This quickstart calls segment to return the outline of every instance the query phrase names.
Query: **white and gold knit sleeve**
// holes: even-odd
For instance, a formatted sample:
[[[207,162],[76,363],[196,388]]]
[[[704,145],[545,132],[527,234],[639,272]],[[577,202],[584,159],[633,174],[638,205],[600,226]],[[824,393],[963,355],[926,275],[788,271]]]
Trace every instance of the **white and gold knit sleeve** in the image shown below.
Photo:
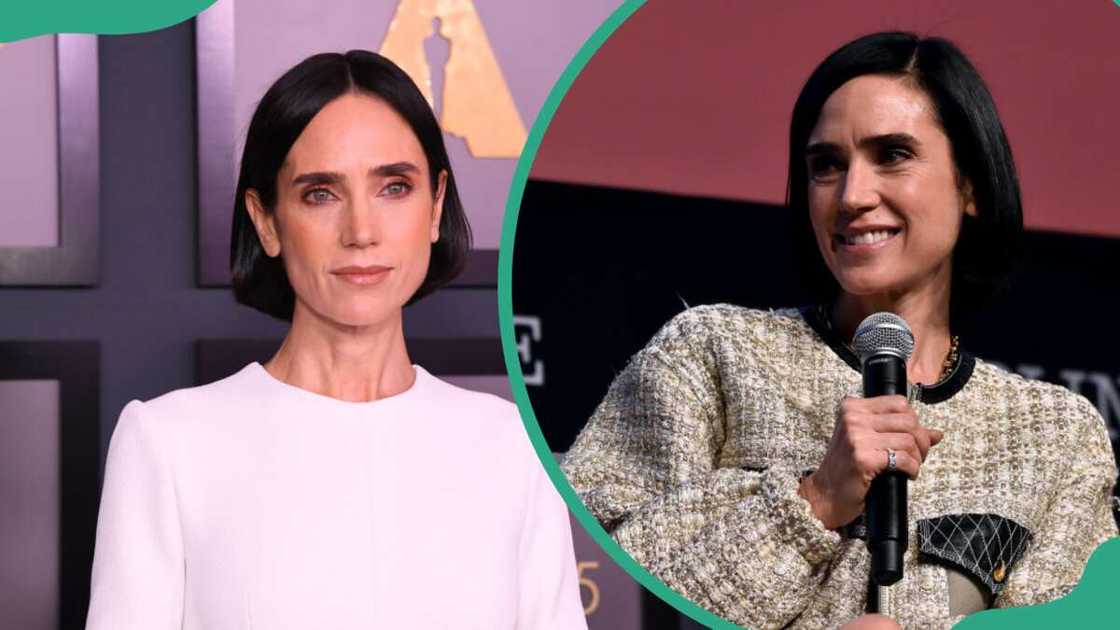
[[[587,507],[632,557],[671,587],[699,605],[731,621],[755,629],[785,626],[807,607],[817,591],[840,544],[839,534],[826,530],[797,492],[801,472],[793,468],[773,467],[759,471],[715,467],[725,435],[724,403],[704,317],[692,308],[668,323],[618,376],[565,459],[563,469]]]

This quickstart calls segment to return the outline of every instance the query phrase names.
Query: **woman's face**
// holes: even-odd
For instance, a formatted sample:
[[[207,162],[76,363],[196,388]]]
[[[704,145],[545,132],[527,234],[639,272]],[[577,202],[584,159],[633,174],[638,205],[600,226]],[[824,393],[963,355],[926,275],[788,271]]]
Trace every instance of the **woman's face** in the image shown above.
[[[368,95],[350,93],[331,101],[313,118],[291,148],[277,176],[277,198],[273,213],[264,211],[252,189],[246,194],[246,203],[268,256],[282,255],[287,275],[297,297],[297,309],[305,308],[326,319],[347,326],[367,326],[400,317],[401,309],[422,283],[428,270],[431,244],[438,240],[446,172],[440,172],[437,195],[432,194],[428,165],[422,147],[405,120],[385,102]]]
[[[806,149],[809,212],[817,243],[824,260],[844,292],[856,296],[887,295],[894,297],[929,288],[948,290],[951,275],[951,256],[960,230],[963,214],[976,215],[968,182],[960,182],[953,160],[950,142],[935,117],[934,108],[927,95],[900,77],[868,75],[849,80],[827,98]]]

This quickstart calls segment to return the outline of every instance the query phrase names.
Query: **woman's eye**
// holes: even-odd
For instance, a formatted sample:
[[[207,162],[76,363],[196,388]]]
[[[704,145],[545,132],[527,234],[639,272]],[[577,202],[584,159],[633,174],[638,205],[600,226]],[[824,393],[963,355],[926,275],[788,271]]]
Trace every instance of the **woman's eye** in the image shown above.
[[[411,189],[411,185],[402,181],[388,183],[383,190],[385,195],[393,197],[406,195]]]
[[[318,188],[307,191],[304,195],[304,200],[312,204],[323,204],[332,201],[335,197],[328,189]]]
[[[914,154],[908,149],[904,147],[888,147],[883,150],[881,157],[881,163],[888,165],[895,164],[910,159]]]
[[[835,157],[826,155],[818,155],[809,159],[808,164],[809,175],[814,179],[823,179],[835,174],[842,169],[842,165]]]

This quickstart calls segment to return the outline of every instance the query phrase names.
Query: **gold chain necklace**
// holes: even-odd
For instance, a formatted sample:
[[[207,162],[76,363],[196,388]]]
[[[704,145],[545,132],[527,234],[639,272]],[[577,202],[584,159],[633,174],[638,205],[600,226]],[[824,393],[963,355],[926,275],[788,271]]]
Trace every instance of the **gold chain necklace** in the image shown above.
[[[959,336],[953,335],[951,338],[950,348],[944,361],[942,367],[937,383],[945,381],[952,373],[959,360]]]

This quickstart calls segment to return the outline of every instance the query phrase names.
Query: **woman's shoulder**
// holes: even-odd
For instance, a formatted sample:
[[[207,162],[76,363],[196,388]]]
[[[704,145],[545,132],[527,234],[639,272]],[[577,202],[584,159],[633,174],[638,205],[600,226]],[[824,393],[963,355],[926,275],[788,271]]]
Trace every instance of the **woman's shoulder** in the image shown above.
[[[257,416],[257,410],[245,396],[244,391],[252,386],[251,365],[233,375],[205,385],[175,390],[145,401],[134,399],[124,406],[113,429],[109,457],[109,461],[124,460],[134,463],[165,461],[191,461],[172,455],[212,447],[217,437],[230,435],[231,419]]]
[[[647,395],[656,390],[667,396],[679,396],[684,383],[696,395],[710,402],[718,397],[720,388],[741,375],[743,371],[770,362],[775,348],[800,347],[802,340],[814,334],[798,309],[764,310],[729,304],[713,304],[689,308],[673,317],[628,361],[626,369],[618,376],[612,389],[618,396]]]
[[[796,308],[761,309],[726,303],[716,303],[690,307],[677,314],[670,320],[669,325],[692,326],[717,324],[756,325],[771,325],[780,326],[803,321],[800,310]]]
[[[221,420],[234,413],[240,408],[252,404],[254,390],[259,383],[253,368],[262,369],[256,364],[250,364],[238,372],[222,379],[203,385],[177,389],[147,400],[133,399],[122,410],[119,426],[127,419],[132,424],[156,424],[163,427],[179,424]]]
[[[972,379],[985,394],[986,399],[997,397],[1036,416],[1035,420],[1055,423],[1058,427],[1104,432],[1104,420],[1095,405],[1084,396],[1061,385],[1031,378],[1010,371],[999,365],[977,358]]]
[[[709,337],[770,335],[784,333],[803,332],[807,330],[805,321],[799,309],[793,308],[771,309],[760,309],[724,303],[691,307],[679,313],[663,326],[653,340],[660,340],[676,337]]]
[[[429,410],[422,414],[430,422],[438,423],[442,435],[450,442],[473,444],[477,455],[494,459],[512,458],[524,465],[540,466],[517,405],[497,395],[460,386],[434,376],[424,370],[419,377],[424,379],[422,402]]]
[[[485,422],[520,425],[520,415],[515,404],[496,394],[468,388],[449,382],[434,375],[418,366],[418,378],[425,380],[419,398],[426,405],[434,406],[447,410],[449,414],[457,418],[470,418]]]

